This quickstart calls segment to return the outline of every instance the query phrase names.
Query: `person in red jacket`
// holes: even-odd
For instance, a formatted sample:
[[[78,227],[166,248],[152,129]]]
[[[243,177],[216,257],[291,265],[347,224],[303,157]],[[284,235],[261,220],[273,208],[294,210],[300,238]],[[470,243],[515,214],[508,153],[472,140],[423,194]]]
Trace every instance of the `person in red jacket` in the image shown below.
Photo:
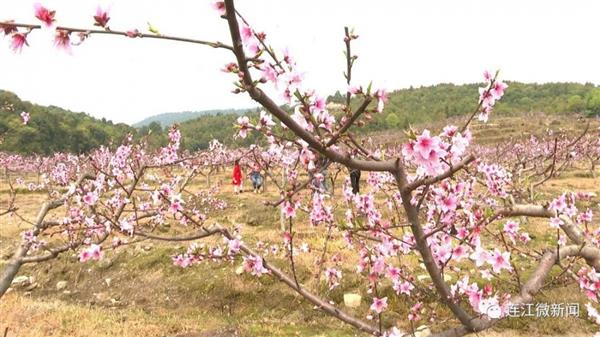
[[[236,159],[234,165],[233,173],[232,178],[232,182],[234,186],[234,193],[237,194],[241,192],[242,192],[242,185],[241,187],[242,181],[242,174],[241,169],[239,163],[239,159]]]

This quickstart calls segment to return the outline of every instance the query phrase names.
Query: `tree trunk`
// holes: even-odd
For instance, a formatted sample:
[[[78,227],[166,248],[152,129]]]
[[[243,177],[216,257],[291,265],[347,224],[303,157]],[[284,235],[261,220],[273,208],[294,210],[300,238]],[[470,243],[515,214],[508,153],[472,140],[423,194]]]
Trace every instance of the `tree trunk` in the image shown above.
[[[30,245],[26,243],[21,245],[20,245],[11,258],[3,271],[0,277],[0,298],[4,295],[10,286],[14,278],[17,274],[20,268],[23,264],[21,260],[25,257],[29,249]]]
[[[280,211],[280,227],[281,231],[285,231],[286,229],[286,225],[284,215],[282,211]],[[285,166],[282,170],[282,188],[285,193],[286,181],[286,169]]]
[[[32,244],[28,242],[22,242],[19,246],[2,272],[0,279],[0,299],[10,286],[13,280],[23,263],[22,259],[26,256]],[[44,219],[50,210],[58,207],[64,203],[64,199],[49,202],[49,201],[43,203],[39,211],[33,230],[34,237],[36,237],[44,230],[42,229]],[[84,176],[78,180],[77,185],[80,183]]]
[[[267,192],[267,182],[268,176],[265,171],[265,174],[263,176],[263,182],[262,189],[263,193],[266,192]]]

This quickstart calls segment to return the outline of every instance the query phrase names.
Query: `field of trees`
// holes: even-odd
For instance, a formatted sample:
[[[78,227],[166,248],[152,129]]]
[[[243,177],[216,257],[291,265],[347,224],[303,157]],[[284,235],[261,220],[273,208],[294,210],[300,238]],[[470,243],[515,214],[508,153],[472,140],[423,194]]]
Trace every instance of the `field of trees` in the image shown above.
[[[187,242],[165,242],[140,237],[132,239],[131,246],[107,248],[101,261],[80,264],[78,249],[66,251],[50,262],[24,265],[11,289],[0,301],[0,311],[4,312],[3,325],[11,330],[10,336],[93,336],[101,326],[106,335],[195,336],[336,336],[359,335],[345,325],[323,315],[272,277],[255,277],[239,271],[240,261],[221,263],[204,262],[184,269],[173,264],[172,258],[186,250]],[[253,246],[276,251],[265,253],[270,262],[282,267],[286,265],[285,247],[281,246],[280,216],[273,207],[265,204],[279,199],[279,188],[267,179],[267,190],[258,195],[247,191],[239,196],[233,195],[230,183],[230,164],[224,164],[208,175],[209,167],[204,169],[208,176],[196,175],[189,183],[188,192],[195,193],[216,188],[214,196],[227,204],[226,208],[211,213],[211,222],[230,227],[240,226],[245,242]],[[329,240],[317,233],[306,215],[299,215],[295,229],[298,247],[307,244],[312,253],[299,253],[296,262],[298,277],[305,286],[329,298],[344,308],[344,294],[359,294],[363,296],[359,308],[345,308],[354,314],[364,315],[370,306],[369,295],[362,289],[359,278],[353,277],[355,253],[346,249],[341,235]],[[20,207],[14,216],[4,218],[0,239],[2,244],[0,265],[6,266],[18,242],[16,238],[30,226],[26,220],[33,221],[41,203],[48,198],[44,190],[28,190],[28,183],[38,181],[40,175],[16,171],[9,174],[9,182],[20,181],[20,185],[14,186],[18,193],[14,203]],[[476,124],[475,138],[484,139],[496,130],[513,130],[523,136],[516,138],[507,132],[493,142],[493,146],[515,142],[526,143],[529,130],[546,128],[576,136],[584,130],[586,122],[572,123],[565,115],[544,116],[542,125],[535,119],[524,119],[520,116],[496,118],[494,125]],[[512,336],[567,334],[584,336],[593,329],[591,325],[582,323],[582,319],[570,317],[543,320],[509,319],[483,336],[495,336],[500,330]],[[544,200],[565,190],[573,190],[600,193],[600,179],[592,178],[587,161],[581,160],[544,184],[536,193],[534,200]],[[328,244],[328,262],[341,251],[343,259],[338,265],[344,277],[339,286],[329,290],[326,279],[314,269]],[[564,292],[564,284],[549,284],[537,301],[553,303],[575,301],[583,306],[586,300],[584,295],[573,296],[578,287],[571,281],[567,288],[574,292]],[[546,221],[532,220],[523,225],[531,235],[553,240],[547,230]],[[190,231],[171,220],[153,229],[156,234],[177,236]],[[397,313],[385,319],[386,324],[404,324],[401,313],[409,309],[401,301],[394,304],[392,311]],[[336,178],[335,199],[343,199],[342,186],[348,175],[346,169],[330,171]],[[3,180],[2,205],[8,205],[8,180]],[[412,262],[414,277],[424,276],[427,272]],[[219,244],[220,239],[202,240],[206,244]],[[385,292],[395,292],[389,285],[382,285]],[[361,184],[368,188],[367,178],[363,178]],[[593,122],[591,128],[598,128],[600,123]],[[62,217],[60,210],[54,217]]]
[[[148,22],[148,33],[109,27],[110,14],[100,6],[89,22],[94,28],[61,27],[52,9],[36,4],[34,24],[0,20],[0,29],[14,51],[29,48],[28,35],[51,29],[55,46],[68,51],[101,35],[122,39],[170,40],[229,51],[236,61],[222,66],[224,75],[234,78],[233,94],[246,95],[261,107],[253,111],[209,114],[166,127],[157,120],[138,128],[93,118],[88,115],[24,102],[8,91],[0,91],[0,167],[0,333],[4,336],[164,336],[187,337],[280,336],[386,336],[598,336],[600,321],[600,229],[598,225],[600,182],[600,88],[592,84],[564,83],[532,84],[505,82],[500,72],[483,71],[481,83],[462,85],[446,84],[388,92],[369,83],[353,83],[352,74],[357,58],[351,51],[359,36],[346,27],[344,37],[346,90],[327,97],[305,86],[292,56],[269,45],[268,35],[250,26],[231,0],[212,2],[215,17],[229,34],[230,42],[210,41],[164,35]],[[277,100],[266,92],[277,91]]]

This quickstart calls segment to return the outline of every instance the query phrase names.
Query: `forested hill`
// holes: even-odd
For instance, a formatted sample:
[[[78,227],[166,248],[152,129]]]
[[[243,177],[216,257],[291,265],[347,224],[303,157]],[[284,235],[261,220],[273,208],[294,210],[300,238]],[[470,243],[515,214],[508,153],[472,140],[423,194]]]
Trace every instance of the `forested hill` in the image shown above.
[[[433,86],[404,89],[392,92],[383,114],[376,115],[363,131],[370,131],[397,128],[404,128],[411,124],[415,124],[468,114],[476,108],[479,84],[456,85],[452,84],[440,84]],[[564,113],[583,113],[587,115],[600,115],[600,88],[593,84],[567,83],[553,83],[537,84],[513,82],[508,82],[509,86],[503,98],[495,107],[495,114],[519,114],[527,112]],[[343,102],[345,98],[339,93],[329,97],[329,101],[336,102]]]
[[[121,141],[126,133],[132,132],[138,136],[148,135],[148,141],[153,148],[166,144],[168,127],[164,127],[157,121],[150,122],[149,125],[134,129],[124,124],[114,124],[109,121],[95,119],[83,113],[75,113],[56,107],[46,107],[24,102],[10,92],[0,91],[0,135],[5,139],[0,149],[18,152],[26,152],[51,153],[55,151],[86,152],[100,145]],[[455,85],[451,84],[440,84],[433,86],[397,90],[391,93],[389,101],[382,114],[376,114],[371,122],[357,131],[361,133],[392,129],[404,129],[410,124],[419,124],[467,114],[473,111],[476,105],[478,96],[478,84]],[[496,105],[494,113],[515,115],[527,112],[537,112],[569,114],[574,113],[583,113],[590,116],[600,114],[600,88],[592,84],[564,83],[531,84],[508,82],[509,86],[501,102]],[[216,110],[180,124],[183,137],[183,147],[193,150],[207,147],[209,141],[215,138],[230,146],[250,145],[260,139],[253,132],[247,139],[233,139],[236,132],[234,124],[241,111],[235,110],[216,111]],[[19,116],[20,111],[27,111],[31,113],[31,120],[26,127],[21,124]],[[339,92],[328,98],[328,102],[344,102],[344,96]],[[256,121],[258,114],[257,109],[244,113]]]
[[[176,123],[181,123],[186,121],[191,120],[204,116],[211,116],[221,114],[233,114],[242,115],[248,111],[248,109],[223,109],[219,110],[188,111],[180,112],[164,113],[148,117],[132,125],[135,127],[140,128],[145,126],[149,126],[152,122],[156,122],[160,124],[162,128],[167,128]]]
[[[479,84],[456,85],[452,84],[440,84],[433,86],[397,90],[391,93],[389,101],[382,114],[375,115],[372,121],[357,131],[361,133],[392,129],[404,129],[409,125],[441,120],[470,113],[476,108]],[[494,114],[514,115],[530,112],[558,113],[562,114],[581,113],[588,115],[600,115],[600,88],[592,84],[567,83],[530,84],[515,82],[508,82],[509,87],[501,101],[496,105]],[[184,146],[189,149],[205,148],[211,139],[216,138],[224,143],[232,146],[250,144],[256,140],[253,138],[233,140],[236,130],[233,126],[238,115],[224,113],[210,116],[205,116],[182,123],[181,128],[184,138]],[[346,99],[340,92],[328,97],[328,102],[342,103]],[[248,116],[257,116],[256,112]],[[359,102],[353,102],[354,106]]]
[[[77,113],[53,106],[43,106],[24,101],[11,92],[0,90],[0,151],[6,151],[22,153],[33,153],[50,154],[54,152],[61,152],[84,153],[105,144],[121,142],[126,134],[130,132],[136,132],[133,128],[125,124],[114,124],[110,121],[96,119],[84,113]],[[23,111],[30,113],[31,118],[27,125],[23,125],[20,116]]]

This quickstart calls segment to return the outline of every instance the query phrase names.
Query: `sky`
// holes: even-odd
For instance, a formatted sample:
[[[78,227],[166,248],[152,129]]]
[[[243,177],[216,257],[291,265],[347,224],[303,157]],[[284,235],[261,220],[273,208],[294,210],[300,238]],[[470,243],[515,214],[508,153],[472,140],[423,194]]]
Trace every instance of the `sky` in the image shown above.
[[[375,88],[394,89],[451,82],[457,84],[479,82],[485,69],[500,69],[502,79],[526,82],[544,82],[561,81],[600,83],[600,19],[600,0],[509,0],[499,1],[477,0],[368,0],[321,1],[317,0],[237,0],[237,8],[256,30],[266,32],[269,43],[277,50],[288,49],[297,61],[299,69],[305,73],[305,84],[325,96],[347,88],[342,73],[345,69],[343,26],[353,27],[360,38],[353,43],[353,52],[359,56],[353,71],[353,84],[366,85],[372,80]],[[234,59],[230,52],[202,46],[166,41],[136,39],[114,36],[93,36],[68,54],[53,47],[50,31],[34,31],[28,38],[30,45],[17,55],[8,48],[9,39],[0,40],[0,89],[12,91],[25,100],[44,105],[54,105],[118,122],[133,123],[158,113],[197,110],[252,107],[256,105],[245,95],[233,95],[232,75],[220,71],[221,67]],[[42,5],[57,11],[58,24],[73,27],[92,28],[92,17],[98,5],[110,8],[110,27],[116,30],[138,29],[145,32],[149,21],[164,34],[230,43],[226,22],[212,9],[208,0],[44,0]],[[0,0],[0,20],[12,19],[21,23],[38,23],[33,14],[34,0]]]

